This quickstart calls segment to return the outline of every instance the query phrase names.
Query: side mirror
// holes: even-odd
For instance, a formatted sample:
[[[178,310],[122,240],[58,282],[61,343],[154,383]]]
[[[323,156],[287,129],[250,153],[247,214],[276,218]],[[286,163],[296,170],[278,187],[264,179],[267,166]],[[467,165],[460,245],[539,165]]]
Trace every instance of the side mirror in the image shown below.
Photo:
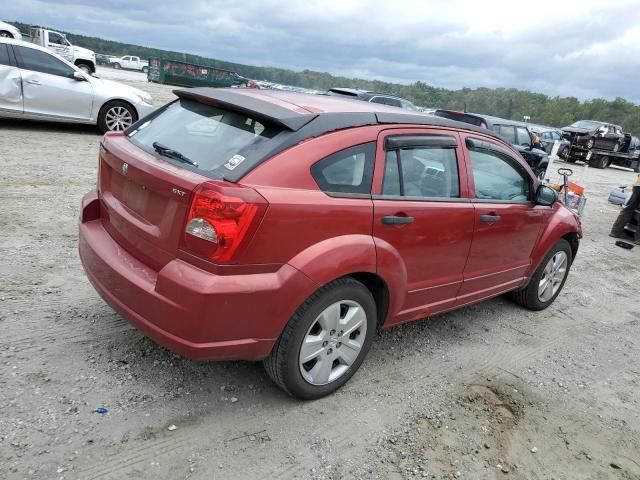
[[[77,81],[87,81],[87,78],[81,73],[77,71],[74,71],[70,77]]]
[[[551,206],[557,201],[558,197],[557,192],[549,187],[545,185],[540,185],[537,190],[535,200],[536,205]]]

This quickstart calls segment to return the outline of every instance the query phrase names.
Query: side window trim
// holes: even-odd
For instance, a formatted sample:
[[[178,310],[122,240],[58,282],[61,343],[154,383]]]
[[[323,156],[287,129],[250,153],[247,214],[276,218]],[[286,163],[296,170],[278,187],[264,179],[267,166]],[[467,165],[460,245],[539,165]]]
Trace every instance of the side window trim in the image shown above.
[[[394,152],[398,173],[399,191],[401,195],[380,194],[372,195],[372,199],[385,200],[391,200],[427,202],[468,202],[472,200],[461,196],[460,156],[457,151],[458,143],[457,138],[451,135],[433,134],[415,134],[407,135],[401,134],[399,135],[390,135],[385,137],[383,146],[385,151],[389,153]],[[405,150],[418,149],[421,147],[434,147],[454,151],[455,163],[458,186],[458,197],[446,197],[440,196],[436,197],[426,196],[405,195],[404,177],[400,151]],[[383,187],[387,174],[385,167],[382,182]],[[386,166],[387,158],[385,157],[384,161]]]
[[[343,198],[371,199],[371,191],[373,179],[373,174],[375,163],[375,156],[376,142],[367,142],[360,144],[351,146],[329,155],[313,163],[310,168],[310,173],[312,178],[320,190],[330,197]],[[327,183],[324,186],[319,179],[321,175],[316,176],[316,172],[314,172],[314,168],[323,162],[344,152],[359,149],[365,156],[364,162],[363,181],[367,186],[367,192],[352,192],[331,190],[331,184]]]

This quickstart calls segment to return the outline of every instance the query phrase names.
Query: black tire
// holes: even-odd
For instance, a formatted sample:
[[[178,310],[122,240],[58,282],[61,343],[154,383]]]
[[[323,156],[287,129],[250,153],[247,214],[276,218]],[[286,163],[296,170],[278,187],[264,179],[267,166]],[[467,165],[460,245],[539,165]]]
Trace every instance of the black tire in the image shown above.
[[[89,65],[85,63],[79,63],[75,65],[85,73],[89,75],[93,74],[93,70],[90,65]]]
[[[133,106],[123,101],[116,100],[108,102],[101,107],[98,117],[98,122],[97,124],[100,131],[103,134],[109,131],[113,131],[109,127],[106,116],[110,109],[115,108],[122,108],[126,109],[129,113],[131,117],[131,124],[136,122],[138,118],[137,112]]]
[[[293,397],[304,400],[317,399],[332,393],[345,384],[359,368],[371,346],[376,328],[376,304],[370,291],[361,283],[352,278],[346,277],[332,282],[322,287],[307,299],[299,308],[286,325],[268,357],[263,362],[264,368],[271,379],[281,388]],[[307,333],[321,313],[334,303],[348,300],[355,301],[364,309],[366,316],[367,329],[360,351],[353,364],[337,379],[324,385],[314,385],[306,381],[301,372],[299,361],[299,354],[302,343]]]
[[[562,290],[570,271],[572,260],[572,251],[569,242],[564,239],[560,239],[551,249],[544,258],[530,279],[526,287],[520,290],[512,292],[512,297],[515,302],[524,307],[530,310],[537,311],[545,309],[553,303]],[[541,280],[545,272],[545,268],[553,256],[560,251],[565,251],[568,260],[566,269],[566,273],[556,293],[546,302],[541,301],[538,294],[538,289]]]
[[[116,62],[116,63],[113,64],[113,68],[116,69],[121,69],[121,65],[120,64]]]
[[[148,71],[148,67],[144,66],[146,67],[142,67],[142,73],[146,74]]]
[[[9,32],[5,30],[1,30],[3,31],[0,31],[0,37],[7,38],[14,38],[14,36]]]
[[[595,157],[591,159],[590,164],[590,166],[594,168],[603,169],[607,168],[609,164],[609,160],[607,156],[604,155],[600,155]]]

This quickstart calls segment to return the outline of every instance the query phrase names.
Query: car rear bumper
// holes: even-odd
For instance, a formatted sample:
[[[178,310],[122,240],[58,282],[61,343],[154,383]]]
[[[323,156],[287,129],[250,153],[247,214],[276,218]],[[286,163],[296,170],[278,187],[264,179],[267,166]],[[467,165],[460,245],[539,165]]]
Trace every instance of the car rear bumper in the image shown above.
[[[224,360],[259,360],[266,357],[292,314],[310,293],[317,288],[310,279],[296,269],[285,264],[275,272],[237,275],[217,275],[198,268],[180,259],[174,259],[157,272],[124,250],[106,231],[99,216],[99,202],[96,191],[92,191],[83,198],[79,235],[79,254],[88,278],[105,301],[144,334],[168,349],[189,358]]]

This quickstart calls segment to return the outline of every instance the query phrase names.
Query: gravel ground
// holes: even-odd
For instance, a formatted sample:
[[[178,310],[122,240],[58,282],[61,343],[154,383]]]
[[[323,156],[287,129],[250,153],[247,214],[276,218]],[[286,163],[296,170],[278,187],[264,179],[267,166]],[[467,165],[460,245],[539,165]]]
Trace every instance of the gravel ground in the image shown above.
[[[590,197],[584,217],[585,238],[565,289],[553,306],[540,313],[527,312],[504,297],[380,333],[360,372],[342,390],[327,398],[303,404],[286,396],[269,381],[259,364],[244,362],[198,362],[181,359],[143,337],[100,299],[84,276],[77,254],[77,221],[81,196],[94,186],[99,137],[95,128],[2,120],[0,130],[0,384],[0,477],[11,479],[257,479],[278,478],[347,479],[461,478],[476,479],[640,479],[640,356],[639,249],[622,250],[606,235],[619,209],[605,201],[612,187],[630,182],[634,174],[618,169],[580,171]],[[172,99],[171,88],[146,83],[142,74],[104,70],[99,73],[147,89],[159,103]],[[99,406],[109,410],[105,415],[94,412]]]

